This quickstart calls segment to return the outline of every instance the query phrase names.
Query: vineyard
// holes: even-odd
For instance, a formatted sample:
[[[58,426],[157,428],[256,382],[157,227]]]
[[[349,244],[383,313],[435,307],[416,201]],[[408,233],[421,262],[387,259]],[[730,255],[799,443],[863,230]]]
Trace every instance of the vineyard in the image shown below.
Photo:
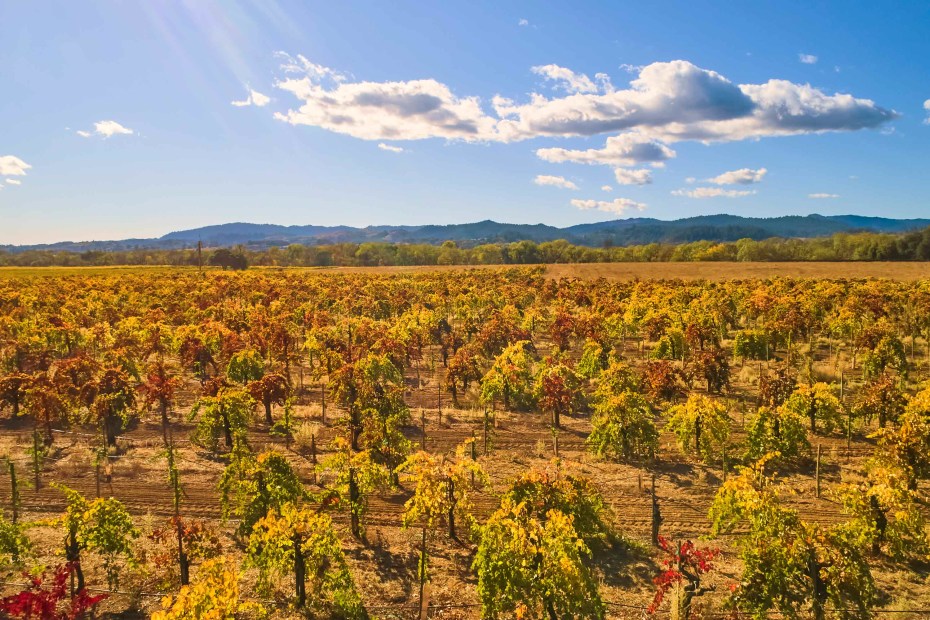
[[[0,618],[154,617],[159,618],[643,618],[914,618],[930,616],[930,511],[930,283],[916,263],[900,281],[847,272],[844,277],[697,277],[638,279],[591,265],[588,279],[573,277],[573,266],[375,271],[153,269],[0,276],[0,570]]]

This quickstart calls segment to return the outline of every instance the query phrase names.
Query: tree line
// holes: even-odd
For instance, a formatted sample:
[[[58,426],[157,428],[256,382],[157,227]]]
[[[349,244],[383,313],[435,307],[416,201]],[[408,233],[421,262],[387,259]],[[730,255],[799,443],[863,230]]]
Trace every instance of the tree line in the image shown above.
[[[149,265],[195,266],[202,264],[241,269],[249,265],[291,267],[469,265],[638,262],[690,262],[713,261],[763,262],[830,261],[915,261],[930,260],[930,228],[903,234],[869,233],[838,233],[828,237],[804,238],[741,239],[734,242],[700,241],[679,244],[655,243],[617,247],[591,247],[571,244],[567,241],[489,243],[464,247],[450,240],[438,245],[373,242],[318,245],[295,244],[258,249],[240,245],[233,248],[215,248],[199,253],[197,249],[145,249],[77,252],[38,250],[19,252],[0,251],[0,266],[82,266]]]

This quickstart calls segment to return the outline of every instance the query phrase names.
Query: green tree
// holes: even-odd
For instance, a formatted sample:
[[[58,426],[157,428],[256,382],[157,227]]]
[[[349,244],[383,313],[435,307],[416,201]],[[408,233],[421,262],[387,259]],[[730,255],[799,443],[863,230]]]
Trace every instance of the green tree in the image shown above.
[[[284,456],[274,451],[264,452],[256,456],[243,447],[239,447],[232,453],[229,465],[225,468],[218,485],[221,495],[221,503],[224,518],[234,517],[240,520],[236,533],[242,537],[248,536],[257,522],[270,513],[278,513],[285,504],[298,504],[310,497],[297,474]]]
[[[344,438],[337,437],[333,444],[333,453],[321,463],[321,469],[334,475],[334,480],[331,488],[339,504],[345,504],[349,513],[352,535],[360,539],[364,536],[364,517],[367,512],[369,496],[377,490],[386,487],[390,480],[390,471],[373,459],[369,450],[355,452]]]
[[[844,406],[839,399],[833,386],[821,382],[808,386],[799,386],[784,404],[784,407],[808,419],[811,433],[817,432],[818,428],[825,433],[829,433],[838,428],[842,428],[844,417]]]
[[[190,413],[189,419],[197,418],[197,426],[191,437],[192,443],[216,452],[218,449],[221,436],[227,448],[232,449],[236,443],[245,441],[249,418],[254,406],[254,401],[245,391],[234,389],[222,389],[217,396],[205,396],[196,402]]]
[[[627,390],[615,395],[607,393],[599,387],[594,406],[591,432],[587,439],[588,448],[599,456],[618,460],[654,457],[658,448],[658,432],[651,407],[644,397],[637,393]]]
[[[870,548],[874,554],[885,552],[894,560],[926,562],[930,559],[930,535],[927,530],[927,524],[921,508],[921,498],[917,492],[909,488],[906,472],[897,464],[877,457],[868,463],[866,480],[859,484],[847,483],[838,488],[835,495],[844,508],[845,512],[851,516],[850,532],[858,537],[863,548]]]
[[[454,457],[449,458],[444,455],[435,455],[422,451],[413,454],[398,468],[398,472],[408,475],[415,485],[413,496],[405,503],[403,521],[404,528],[416,523],[431,528],[444,519],[451,539],[456,539],[456,515],[471,529],[475,526],[472,513],[471,492],[474,483],[484,487],[489,480],[481,465],[469,455],[474,439],[470,439],[456,448]]]
[[[260,380],[265,373],[265,361],[259,352],[253,349],[244,349],[233,354],[231,357],[227,366],[226,374],[229,379],[238,383],[244,386],[250,382]]]
[[[557,466],[555,470],[531,470],[517,477],[502,496],[502,500],[510,501],[512,505],[525,504],[527,509],[535,518],[544,519],[551,510],[571,516],[575,530],[589,547],[602,547],[613,541],[615,536],[610,523],[610,515],[606,501],[590,479],[565,473]]]
[[[518,618],[556,620],[560,618],[604,618],[605,607],[599,593],[596,577],[583,561],[591,552],[575,529],[572,517],[554,509],[547,512],[544,519],[534,516],[524,502],[515,503],[505,497],[501,506],[488,520],[482,530],[477,554],[473,566],[478,576],[478,590],[482,603],[482,617],[488,619],[511,613]]]
[[[289,574],[294,578],[296,606],[301,609],[306,609],[318,617],[354,619],[367,617],[356,588],[338,538],[335,533],[329,516],[310,509],[292,504],[285,504],[278,513],[272,512],[256,523],[248,542],[248,564],[258,567],[262,584],[267,588],[272,577]]]
[[[804,425],[804,419],[793,410],[783,406],[776,408],[764,406],[759,408],[749,423],[745,459],[754,462],[770,453],[777,452],[782,459],[795,459],[810,451],[810,445]]]
[[[20,523],[9,521],[0,513],[0,570],[5,570],[19,566],[32,547],[32,543],[26,534],[24,526]]]
[[[705,462],[711,462],[722,453],[730,435],[730,418],[724,405],[717,400],[698,394],[692,394],[684,404],[673,406],[668,413],[670,417],[666,428],[675,434],[680,450],[686,454],[693,450],[698,453]]]
[[[778,487],[773,478],[762,473],[766,463],[774,455],[768,455],[752,466],[743,468],[738,476],[730,477],[718,491],[710,510],[714,537],[743,523],[750,531],[738,541],[743,568],[740,583],[731,596],[730,603],[739,611],[761,620],[776,612],[793,619],[803,617],[808,605],[816,620],[824,620],[828,602],[836,609],[837,618],[868,618],[876,592],[867,561],[843,524],[827,528],[802,521],[797,512],[782,505]]]
[[[887,426],[878,430],[873,436],[877,438],[880,455],[889,462],[897,464],[906,477],[908,490],[916,490],[919,480],[930,478],[930,388],[926,388],[912,397],[894,427]]]
[[[77,590],[84,590],[84,576],[80,566],[82,551],[86,550],[102,556],[109,586],[113,590],[119,585],[120,558],[127,560],[130,564],[134,564],[133,542],[139,535],[128,512],[120,501],[113,498],[99,498],[89,501],[77,491],[56,483],[55,487],[64,494],[67,502],[65,513],[62,518],[66,533],[65,544],[65,557],[76,565]]]
[[[529,341],[522,340],[509,345],[496,357],[492,366],[481,380],[481,402],[490,403],[498,400],[502,402],[504,409],[526,409],[532,407],[534,400],[533,387],[532,358],[529,352],[532,346]]]

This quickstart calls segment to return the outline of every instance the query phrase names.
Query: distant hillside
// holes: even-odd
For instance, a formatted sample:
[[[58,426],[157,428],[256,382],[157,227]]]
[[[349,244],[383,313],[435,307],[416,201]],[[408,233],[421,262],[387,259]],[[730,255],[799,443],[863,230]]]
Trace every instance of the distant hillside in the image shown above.
[[[168,249],[191,247],[201,240],[207,248],[242,244],[256,250],[295,243],[310,245],[375,242],[439,244],[450,239],[463,247],[489,243],[514,242],[524,240],[539,242],[563,239],[577,245],[599,247],[607,245],[622,246],[656,243],[679,243],[703,240],[714,241],[734,241],[744,238],[759,240],[771,238],[807,238],[828,236],[840,232],[872,232],[901,233],[930,226],[930,219],[895,219],[849,215],[827,216],[816,215],[755,218],[721,214],[668,221],[646,218],[630,218],[561,228],[540,224],[533,225],[500,223],[489,220],[467,224],[408,226],[372,226],[366,227],[297,225],[293,226],[243,223],[231,223],[173,232],[156,239],[130,239],[117,241],[63,242],[45,245],[17,246],[0,246],[4,250],[15,253],[30,250],[43,250],[71,252],[124,250],[145,248]]]

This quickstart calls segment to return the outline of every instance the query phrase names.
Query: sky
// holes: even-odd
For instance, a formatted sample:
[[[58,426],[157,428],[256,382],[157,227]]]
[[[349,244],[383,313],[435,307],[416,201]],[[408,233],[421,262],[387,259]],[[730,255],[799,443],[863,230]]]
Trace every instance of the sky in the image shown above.
[[[717,213],[762,216],[850,213],[905,218],[930,216],[930,36],[930,2],[523,2],[240,0],[46,0],[31,2],[0,1],[0,244],[155,237],[176,230],[235,221],[317,225],[448,224],[483,220],[563,226],[628,217],[678,218]]]

